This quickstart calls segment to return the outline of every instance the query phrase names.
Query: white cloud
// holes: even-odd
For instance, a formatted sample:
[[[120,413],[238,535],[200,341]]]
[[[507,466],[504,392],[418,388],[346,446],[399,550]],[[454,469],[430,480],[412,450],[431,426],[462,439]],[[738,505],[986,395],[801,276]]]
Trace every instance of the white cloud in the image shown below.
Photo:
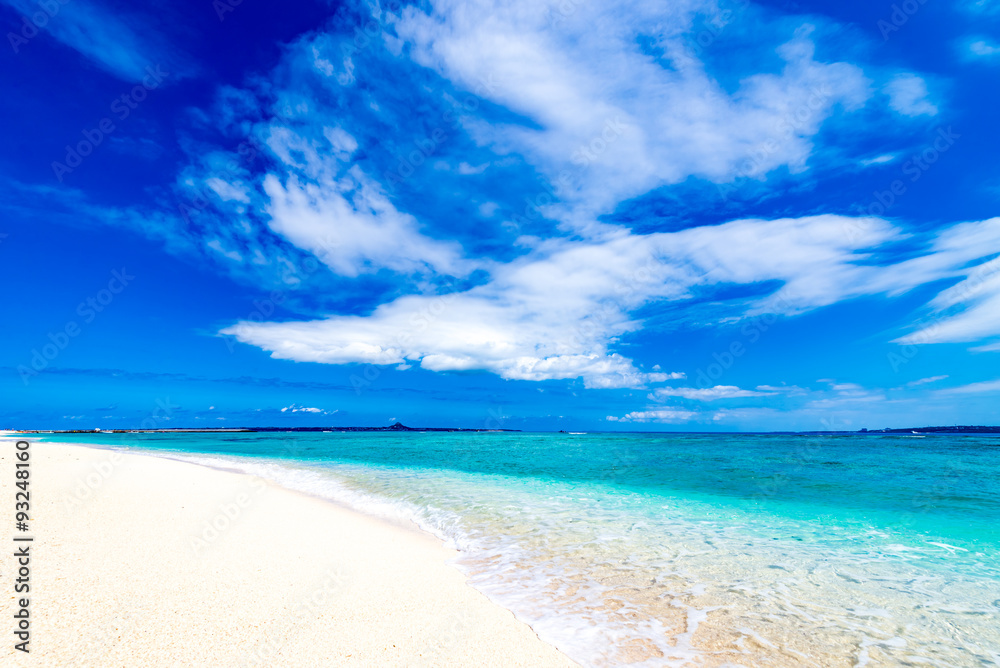
[[[958,4],[960,8],[970,13],[978,15],[990,15],[1000,13],[1000,5],[994,0],[961,0]]]
[[[235,261],[241,262],[243,258],[241,254],[238,251],[225,249],[219,239],[213,239],[205,243],[207,247],[223,256]]]
[[[830,387],[828,392],[816,392],[812,393],[817,397],[804,405],[805,410],[833,410],[865,404],[873,404],[886,401],[886,396],[882,391],[868,389],[856,383],[843,383],[827,380]]]
[[[962,276],[963,280],[943,291],[929,304],[930,312],[917,326],[916,331],[895,341],[904,344],[918,344],[977,341],[1000,334],[1000,267],[1000,257],[976,264],[976,260],[1000,247],[1000,217],[984,221],[959,224],[945,230],[939,235],[932,248],[932,253],[918,261],[965,268],[953,270],[949,275]]]
[[[290,412],[294,413],[301,412],[321,414],[329,414],[336,413],[336,410],[331,412],[315,407],[298,406],[294,404],[282,408],[279,412]]]
[[[866,264],[869,249],[901,238],[899,231],[880,219],[850,219],[838,216],[818,216],[796,219],[746,220],[670,233],[639,235],[622,232],[601,242],[548,241],[526,257],[492,268],[491,281],[466,291],[442,295],[409,295],[381,305],[368,315],[337,316],[310,322],[264,323],[242,322],[222,332],[272,352],[274,358],[327,363],[418,364],[432,371],[486,370],[508,379],[531,380],[582,378],[588,387],[636,387],[671,379],[666,373],[642,371],[613,349],[619,338],[642,327],[629,313],[651,302],[689,300],[697,291],[721,285],[781,282],[774,294],[744,303],[746,314],[795,314],[857,296],[901,292],[926,282],[959,274],[957,267],[984,250],[955,247],[947,231],[937,242],[938,256],[918,258],[887,267]]]
[[[276,174],[268,174],[263,181],[271,228],[301,249],[308,250],[337,273],[351,277],[385,268],[402,273],[434,272],[453,275],[466,275],[474,265],[462,259],[462,248],[455,242],[434,240],[422,234],[415,217],[398,211],[379,186],[356,165],[348,166],[350,158],[357,147],[356,140],[341,129],[324,128],[324,141],[306,139],[285,127],[278,126],[271,129],[268,145],[291,173],[284,182]]]
[[[860,160],[860,164],[863,166],[869,166],[879,164],[884,164],[892,161],[897,157],[893,154],[884,154],[872,158]]]
[[[938,375],[936,376],[928,377],[920,379],[906,383],[906,387],[915,387],[923,385],[937,382],[948,378],[948,375]]]
[[[937,394],[945,395],[960,394],[975,394],[993,392],[1000,392],[1000,380],[986,381],[969,384],[961,386],[938,390]]]
[[[657,409],[659,410],[639,411],[631,412],[621,417],[611,416],[606,417],[606,421],[617,422],[658,422],[662,423],[683,422],[698,416],[698,413],[690,411],[669,409]]]
[[[883,90],[890,98],[889,104],[892,109],[905,116],[934,115],[938,114],[938,107],[929,101],[926,82],[920,77],[913,74],[907,73],[895,76],[886,85]]]
[[[781,412],[771,408],[761,407],[753,407],[749,408],[729,409],[720,409],[712,414],[713,422],[742,421],[749,419],[772,418],[777,418],[776,423],[782,428],[787,429],[789,422],[789,413]]]
[[[543,211],[574,229],[592,229],[593,214],[606,211],[622,200],[694,176],[725,184],[743,175],[758,178],[782,166],[803,171],[813,147],[810,140],[837,106],[850,110],[860,108],[870,95],[869,83],[860,69],[850,64],[815,61],[810,25],[802,25],[794,38],[777,49],[782,62],[776,72],[746,75],[736,90],[730,92],[708,74],[687,39],[700,12],[712,12],[713,3],[694,0],[665,3],[634,1],[609,6],[599,3],[574,4],[573,11],[563,17],[564,3],[436,0],[426,12],[409,6],[396,25],[397,34],[412,47],[414,61],[436,70],[465,89],[531,119],[535,125],[488,123],[468,115],[464,125],[479,142],[506,154],[514,149],[532,161],[557,187],[564,205],[540,204]],[[641,38],[655,45],[655,56],[640,48]]]
[[[473,166],[466,162],[461,162],[458,167],[459,174],[466,175],[477,175],[482,173],[489,167],[489,163],[484,163],[477,166]]]
[[[779,386],[767,385],[758,385],[755,389],[762,392],[771,393],[805,394],[808,391],[803,388],[798,386],[789,386],[783,385]]]
[[[241,184],[231,183],[216,177],[211,177],[205,181],[206,185],[210,188],[224,201],[234,201],[244,203],[250,203],[250,197],[246,187]]]
[[[992,58],[1000,55],[1000,45],[984,40],[976,40],[969,43],[968,48],[969,52],[975,56],[983,58]]]
[[[703,401],[712,401],[720,399],[771,396],[775,396],[775,392],[756,391],[743,389],[736,386],[725,386],[719,385],[709,388],[669,387],[657,388],[647,397],[654,401],[666,397],[681,397],[687,399]]]
[[[187,76],[195,69],[188,58],[174,45],[168,43],[160,37],[157,23],[150,23],[144,17],[127,11],[128,7],[115,7],[113,11],[105,10],[101,4],[84,0],[47,5],[55,11],[42,10],[47,6],[27,0],[0,0],[22,15],[27,17],[51,15],[41,28],[58,41],[75,50],[109,73],[123,80],[139,84],[148,74],[147,68],[162,67],[163,71],[168,72],[167,81]]]

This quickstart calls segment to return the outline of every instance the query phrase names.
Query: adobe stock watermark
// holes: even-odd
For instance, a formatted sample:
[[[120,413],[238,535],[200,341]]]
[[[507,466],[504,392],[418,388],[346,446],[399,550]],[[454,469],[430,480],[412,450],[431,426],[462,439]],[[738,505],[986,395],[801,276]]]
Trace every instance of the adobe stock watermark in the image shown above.
[[[915,323],[917,332],[907,338],[909,342],[899,346],[898,350],[887,353],[886,358],[892,370],[897,373],[903,365],[907,364],[917,356],[921,345],[934,343],[936,336],[945,320],[952,316],[951,312],[941,311],[928,318]],[[957,304],[971,299],[983,284],[1000,273],[1000,258],[996,258],[976,267],[960,285],[960,289],[952,298],[953,303]]]
[[[730,369],[735,365],[736,361],[748,352],[779,319],[779,314],[789,305],[784,297],[778,296],[769,304],[769,312],[763,313],[750,318],[740,328],[740,338],[733,339],[728,346],[722,350],[714,352],[712,356],[714,361],[703,368],[698,368],[695,377],[695,384],[700,389],[706,389],[711,387]]]
[[[212,7],[215,12],[220,23],[225,21],[226,15],[234,11],[239,6],[242,4],[243,0],[213,0]]]
[[[66,512],[72,512],[78,509],[96,493],[100,490],[116,471],[123,458],[123,454],[118,451],[111,451],[105,459],[95,463],[90,467],[94,470],[78,478],[72,489],[72,493],[68,492],[64,494],[63,504]]]
[[[443,122],[431,130],[426,136],[413,140],[413,149],[402,155],[397,156],[397,164],[395,170],[383,172],[383,182],[390,191],[407,180],[438,151],[439,147],[446,143],[453,136],[460,126],[462,121],[460,114],[453,109],[449,109],[442,114],[441,118]],[[467,113],[473,112],[480,107],[482,98],[494,92],[498,84],[495,80],[495,75],[491,73],[485,78],[481,79],[473,94],[467,95],[461,102],[460,109]]]
[[[341,43],[340,50],[341,58],[345,65],[345,71],[337,74],[338,83],[345,86],[354,81],[353,70],[353,58],[370,47],[373,42],[379,38],[386,25],[386,18],[391,15],[400,16],[403,5],[396,0],[390,0],[384,3],[369,0],[367,3],[370,11],[370,18],[362,24],[355,26],[352,41]]]
[[[643,264],[630,272],[624,281],[619,281],[615,286],[611,299],[601,301],[599,305],[590,312],[589,317],[582,321],[577,321],[572,328],[572,335],[566,343],[572,349],[584,349],[611,324],[619,321],[629,305],[637,300],[642,301],[644,293],[639,291],[640,286],[649,285],[660,275],[664,263],[650,255]]]
[[[961,135],[955,132],[951,125],[946,128],[938,128],[931,142],[919,151],[911,155],[901,166],[901,173],[906,179],[898,178],[889,183],[886,189],[873,191],[871,199],[864,202],[854,204],[852,208],[860,215],[877,218],[886,214],[909,190],[907,183],[915,183],[952,148]],[[871,218],[863,218],[851,221],[845,229],[848,237],[852,242],[863,235],[874,222]]]
[[[469,634],[475,626],[470,619],[468,613],[460,611],[455,611],[445,620],[439,623],[431,632],[426,635],[426,644],[418,654],[420,658],[416,666],[434,666],[447,665],[457,652],[458,647],[469,640]]]
[[[61,329],[47,334],[48,342],[37,348],[31,349],[31,359],[28,365],[22,364],[17,367],[17,371],[24,385],[28,385],[31,379],[37,376],[68,347],[71,341],[81,334],[83,329],[79,320],[68,320]],[[83,325],[90,325],[135,278],[124,269],[111,271],[111,278],[105,287],[79,303],[75,312],[82,320]]]
[[[123,459],[123,453],[117,450],[111,450],[105,459],[92,465],[92,471],[78,478],[73,486],[72,493],[68,492],[64,494],[64,507],[67,512],[73,512],[102,490],[107,482],[117,471]],[[175,409],[181,406],[171,404],[169,397],[162,399],[157,399],[155,408],[140,424],[140,429],[157,429],[161,420],[169,420]]]
[[[953,457],[948,457],[943,464],[944,471],[936,471],[937,475],[928,480],[921,480],[921,486],[913,490],[913,495],[907,508],[901,515],[895,525],[901,527],[908,527],[916,524],[919,518],[939,507],[956,493],[958,485],[956,481],[965,480],[969,472],[969,465]],[[965,483],[961,487],[968,489]]]
[[[553,27],[571,17],[587,0],[561,0],[555,7],[549,6],[546,10],[548,27]]]
[[[221,170],[212,172],[208,177],[201,179],[201,183],[213,178],[227,182],[238,181],[242,178],[236,174],[241,167],[251,165],[259,153],[260,144],[254,138],[250,137],[240,142],[235,149],[238,157],[229,161]],[[212,196],[217,197],[216,193],[209,188],[202,190],[197,190],[184,201],[179,202],[177,206],[178,212],[187,225],[192,225],[192,214],[200,213],[210,207]]]
[[[794,449],[785,456],[792,458],[784,469],[768,475],[761,476],[756,484],[757,489],[752,498],[759,503],[774,499],[782,490],[786,488],[794,477],[806,470],[815,463],[822,452],[822,447],[818,439],[811,438],[803,444],[799,440],[795,445]],[[826,426],[830,422],[824,419],[820,421]],[[828,426],[827,430],[836,431]]]
[[[272,290],[267,297],[261,300],[254,299],[252,303],[253,308],[243,320],[232,328],[237,334],[220,334],[229,352],[233,353],[242,331],[246,328],[245,321],[257,324],[262,323],[276,312],[277,308],[284,304],[289,298],[288,292],[280,290]],[[289,263],[289,270],[282,276],[286,282],[300,282],[319,271],[325,265],[315,257],[309,256],[302,259],[300,263]],[[339,244],[330,234],[319,242],[319,247],[313,252],[333,252]]]
[[[588,142],[578,148],[571,156],[571,162],[584,169],[597,160],[608,150],[609,146],[618,140],[624,132],[625,126],[620,115],[611,120],[607,120],[601,130]]]
[[[411,329],[396,336],[391,345],[382,349],[380,356],[386,361],[376,361],[366,364],[360,374],[351,374],[349,379],[356,395],[360,395],[363,390],[371,386],[382,374],[382,366],[390,364],[396,364],[414,335],[424,332],[431,324],[447,311],[448,307],[458,296],[458,292],[450,292],[436,296],[417,313],[413,314],[410,321]],[[409,368],[405,358],[402,364]]]
[[[211,517],[205,520],[199,533],[191,537],[190,546],[195,556],[199,556],[222,536],[235,524],[239,521],[250,508],[258,497],[268,488],[266,484],[261,478],[253,477],[248,482],[253,491],[244,491],[237,494],[231,499],[219,505],[216,513]]]
[[[80,131],[84,138],[73,145],[67,144],[65,148],[66,153],[62,162],[54,161],[50,165],[56,178],[61,184],[66,176],[82,165],[85,158],[92,154],[96,148],[102,144],[104,139],[116,131],[118,127],[111,117],[104,117],[98,121],[93,128]],[[138,106],[147,99],[149,92],[156,89],[169,74],[161,69],[160,65],[146,67],[146,75],[140,83],[113,100],[109,106],[109,110],[119,122],[125,121]]]
[[[21,47],[37,36],[40,30],[45,28],[54,17],[59,14],[62,6],[67,4],[72,0],[37,0],[39,11],[33,12],[31,16],[21,15],[21,25],[17,32],[11,31],[7,33],[7,38],[15,54],[19,54]]]
[[[926,4],[928,0],[905,0],[902,2],[891,6],[891,12],[888,19],[878,19],[876,25],[884,41],[888,41],[891,35],[901,29],[909,20],[913,16]]]
[[[268,627],[262,631],[263,637],[262,642],[253,643],[253,652],[246,656],[245,666],[269,666],[278,665],[273,656],[283,648],[280,641],[297,629],[315,619],[325,607],[329,606],[331,602],[345,593],[350,586],[350,579],[341,567],[328,569],[324,574],[323,581],[306,595],[300,598],[291,613],[281,615]]]
[[[287,297],[283,291],[275,290],[270,293],[268,297],[262,300],[253,300],[253,309],[244,320],[257,324],[263,323],[268,318],[273,315],[278,307],[286,301]],[[221,335],[228,350],[232,354],[235,350],[235,345],[238,341],[240,332],[245,329],[245,325],[241,323],[233,327],[237,332],[237,336],[227,335]]]
[[[733,182],[717,184],[718,194],[723,201],[727,201],[730,194],[738,189],[741,183],[759,174],[767,161],[784,146],[800,130],[808,124],[814,121],[826,106],[833,94],[833,90],[826,84],[820,84],[809,91],[809,97],[777,122],[774,128],[774,134],[768,137],[738,163]]]
[[[606,119],[601,129],[588,140],[584,141],[570,156],[570,163],[576,167],[575,171],[564,169],[552,179],[545,180],[541,191],[532,196],[524,195],[525,205],[521,212],[514,211],[507,216],[510,222],[519,227],[544,218],[543,208],[558,203],[564,193],[572,192],[574,185],[590,166],[599,162],[613,144],[622,137],[627,126],[620,115],[612,119]]]
[[[700,55],[713,44],[723,33],[726,27],[735,22],[738,16],[750,6],[750,0],[737,0],[732,7],[716,7],[712,15],[702,22],[702,28],[688,40],[688,45],[695,55]]]
[[[487,411],[487,417],[484,419],[482,429],[489,431],[502,430],[509,416],[504,415],[502,406],[496,408],[492,408]]]

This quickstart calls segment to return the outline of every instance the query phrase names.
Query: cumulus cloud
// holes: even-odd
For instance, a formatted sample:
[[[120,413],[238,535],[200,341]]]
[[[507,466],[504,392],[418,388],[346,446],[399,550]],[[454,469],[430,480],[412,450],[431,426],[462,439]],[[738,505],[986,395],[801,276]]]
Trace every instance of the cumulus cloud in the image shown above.
[[[940,390],[936,394],[946,395],[963,394],[974,394],[1000,392],[1000,380],[979,382]]]
[[[561,3],[435,0],[376,17],[382,41],[342,59],[351,72],[339,70],[340,43],[333,33],[311,33],[292,46],[265,94],[228,90],[217,114],[226,131],[249,128],[266,160],[230,167],[232,152],[207,152],[178,179],[179,185],[213,193],[212,214],[182,229],[220,261],[248,266],[295,267],[303,257],[317,259],[337,275],[352,279],[388,272],[401,274],[392,299],[355,305],[351,314],[296,322],[240,322],[222,331],[279,358],[334,364],[365,363],[445,372],[479,370],[518,380],[582,379],[587,388],[643,387],[676,378],[674,374],[637,365],[627,356],[626,339],[643,327],[639,309],[707,298],[739,285],[750,295],[732,303],[732,319],[764,313],[793,315],[856,297],[900,293],[930,281],[966,276],[994,234],[985,222],[941,236],[928,253],[886,265],[879,255],[907,237],[903,230],[882,219],[822,215],[772,220],[743,220],[670,232],[641,234],[597,220],[629,198],[694,177],[723,185],[742,177],[763,179],[776,170],[807,170],[823,125],[834,113],[858,111],[872,95],[871,83],[857,65],[817,58],[814,26],[802,24],[796,31],[758,20],[777,61],[725,83],[711,75],[688,39],[698,17],[715,6],[700,0],[660,3],[635,0],[611,9],[598,3],[575,4],[569,13]],[[502,261],[476,254],[452,239],[473,220],[437,221],[438,210],[417,206],[379,174],[378,154],[432,156],[433,178],[455,178],[463,184],[441,198],[459,208],[478,175],[521,160],[553,187],[532,205],[571,233],[558,239],[534,230],[514,242],[491,239],[485,244],[513,249]],[[424,112],[390,115],[391,92],[359,86],[355,68],[390,62],[447,90],[432,100],[422,82],[406,93],[429,108],[450,103],[452,93],[470,92],[478,102],[474,109],[460,108],[452,142],[477,149],[449,154],[440,145],[417,151],[429,127],[414,126],[416,140],[399,131],[398,124]],[[954,331],[936,336],[979,336],[988,330],[991,286],[952,302],[945,292],[931,306]],[[936,114],[923,78],[903,73],[884,88],[894,109],[906,115]],[[468,212],[500,221],[501,191],[469,202]],[[709,388],[691,399],[723,398],[725,392],[768,393],[758,390]]]
[[[804,405],[805,410],[813,409],[830,410],[870,403],[886,401],[885,393],[879,390],[870,390],[856,383],[848,383],[825,380],[829,385],[829,391],[813,393],[817,397]]]
[[[29,0],[0,0],[23,16],[32,17],[39,15],[51,17],[44,21],[35,19],[35,23],[57,40],[92,61],[107,72],[125,81],[139,83],[155,68],[166,74],[166,83],[193,74],[196,70],[190,58],[176,45],[165,40],[153,26],[162,26],[163,22],[128,11],[129,7],[104,8],[101,3],[82,0],[46,6]],[[16,54],[18,47],[12,42]]]
[[[984,221],[963,223],[944,230],[934,243],[929,255],[916,261],[941,266],[950,265],[957,268],[950,275],[960,276],[964,279],[939,293],[929,304],[929,312],[917,324],[916,331],[895,341],[904,344],[920,344],[956,342],[972,342],[1000,335],[1000,319],[996,316],[1000,311],[1000,257],[981,262],[984,257],[991,257],[1000,246],[1000,217]]]
[[[968,50],[971,55],[978,58],[994,58],[1000,55],[1000,45],[984,39],[971,41],[968,45]]]
[[[905,116],[934,115],[938,114],[938,108],[928,98],[928,92],[926,82],[919,76],[910,73],[897,75],[887,83],[884,89],[890,100],[890,107],[897,112]]]
[[[607,416],[606,420],[612,422],[650,422],[667,423],[684,422],[689,420],[698,416],[696,412],[677,409],[657,409],[659,410],[639,411],[634,411],[620,417],[612,416]]]
[[[336,411],[326,411],[320,408],[314,407],[299,406],[295,404],[290,405],[282,408],[279,411],[283,413],[287,412],[296,413],[300,412],[320,414],[330,414],[338,412]]]
[[[938,375],[936,376],[928,377],[920,379],[906,383],[906,387],[916,387],[922,385],[933,383],[946,379],[950,376],[946,375]]]
[[[449,275],[466,275],[474,265],[463,260],[461,248],[457,243],[437,241],[423,235],[415,218],[397,210],[377,185],[355,166],[339,179],[322,176],[311,182],[291,175],[284,184],[273,174],[265,178],[263,187],[268,197],[271,228],[298,247],[309,251],[338,274],[352,278],[362,273],[386,269],[402,273],[434,272]]]
[[[671,379],[669,374],[639,370],[630,359],[613,350],[618,339],[642,327],[632,312],[653,302],[691,300],[696,291],[735,284],[758,285],[773,281],[781,285],[771,293],[744,303],[746,316],[764,312],[792,315],[857,296],[902,292],[929,281],[959,274],[963,265],[982,250],[956,245],[953,233],[941,236],[935,247],[939,253],[883,267],[867,263],[872,250],[902,237],[899,231],[884,220],[818,216],[794,219],[736,221],[722,225],[646,235],[622,233],[601,242],[550,241],[526,257],[491,269],[491,281],[466,291],[435,295],[408,295],[381,305],[367,315],[338,316],[307,322],[239,323],[221,332],[269,351],[277,358],[328,363],[411,364],[435,371],[486,370],[508,379],[531,380],[582,378],[588,387],[637,387]]]
[[[862,159],[860,162],[861,165],[867,167],[872,165],[885,164],[893,161],[897,157],[892,154],[883,154],[873,157],[874,158]]]
[[[484,123],[470,116],[465,125],[478,140],[504,153],[515,150],[529,158],[559,189],[560,205],[550,200],[539,208],[575,229],[592,227],[592,214],[606,211],[623,199],[695,176],[721,184],[742,177],[759,177],[780,167],[803,171],[813,147],[810,140],[836,108],[859,109],[870,96],[869,83],[861,69],[849,63],[816,61],[810,25],[804,25],[777,51],[782,63],[777,72],[749,73],[736,90],[728,91],[707,72],[687,37],[698,15],[715,11],[714,4],[697,0],[666,3],[635,1],[609,7],[599,3],[579,3],[566,13],[564,3],[436,0],[425,10],[408,7],[394,26],[399,37],[412,48],[411,57],[467,89],[521,115],[533,123]]]
[[[719,399],[754,397],[775,396],[777,392],[759,391],[742,389],[736,386],[726,386],[718,385],[710,388],[669,387],[658,388],[651,392],[648,398],[656,400],[668,397],[681,397],[687,399],[703,401],[711,401]]]

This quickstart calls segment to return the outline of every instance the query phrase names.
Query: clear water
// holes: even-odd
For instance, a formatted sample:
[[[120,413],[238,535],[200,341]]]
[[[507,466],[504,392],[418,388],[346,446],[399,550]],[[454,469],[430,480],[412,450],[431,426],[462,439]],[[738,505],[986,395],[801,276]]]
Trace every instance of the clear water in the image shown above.
[[[1000,664],[1000,439],[992,436],[661,434],[405,433],[334,433],[53,435],[47,439],[166,451],[173,456],[262,475],[289,487],[345,503],[368,513],[411,519],[461,551],[456,563],[476,587],[529,623],[540,636],[585,666],[984,666]]]

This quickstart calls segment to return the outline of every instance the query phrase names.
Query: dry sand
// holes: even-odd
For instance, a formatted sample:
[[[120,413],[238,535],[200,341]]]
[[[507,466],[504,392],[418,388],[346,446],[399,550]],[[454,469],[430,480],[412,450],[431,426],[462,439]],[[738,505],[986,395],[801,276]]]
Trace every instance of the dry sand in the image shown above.
[[[2,664],[13,666],[529,666],[534,667],[575,665],[512,615],[466,584],[464,577],[445,561],[455,555],[431,535],[376,519],[249,477],[158,457],[31,441],[31,630],[30,655],[14,650],[14,516],[14,439],[0,440],[0,520],[3,524],[0,566]]]

